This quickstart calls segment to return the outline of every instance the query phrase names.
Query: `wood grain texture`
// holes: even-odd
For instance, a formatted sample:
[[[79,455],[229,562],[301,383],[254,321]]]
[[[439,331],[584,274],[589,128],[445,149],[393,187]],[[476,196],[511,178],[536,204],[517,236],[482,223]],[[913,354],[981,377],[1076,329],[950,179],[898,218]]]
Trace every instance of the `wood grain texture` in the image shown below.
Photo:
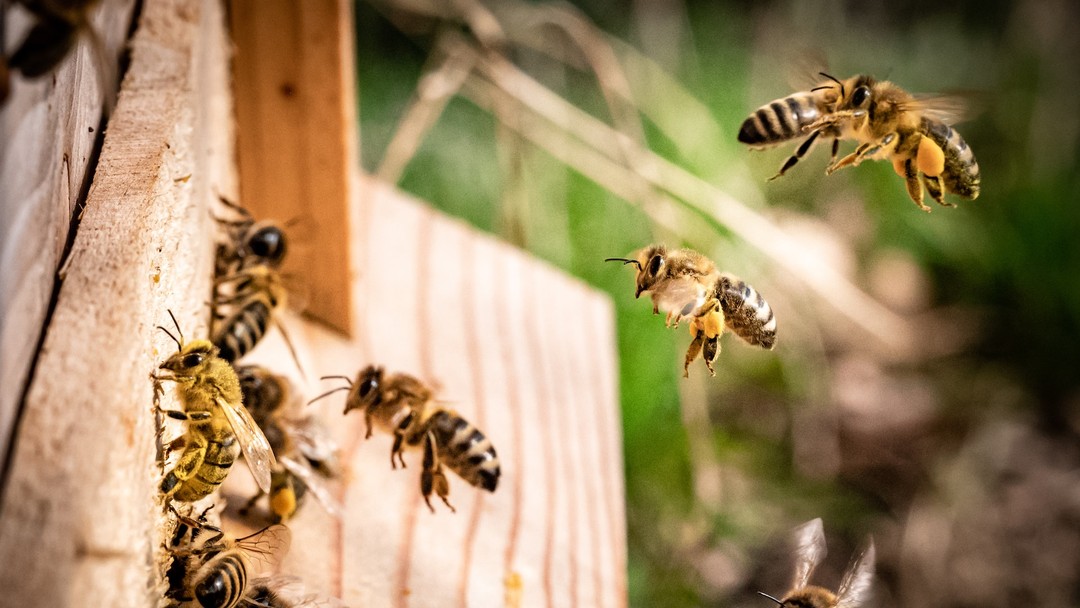
[[[158,523],[161,517],[150,374],[175,345],[154,326],[168,323],[167,309],[174,310],[189,338],[205,334],[206,307],[212,264],[208,204],[213,192],[234,186],[227,124],[230,120],[224,16],[215,0],[146,0],[132,47],[133,57],[104,145],[55,310],[27,398],[0,512],[0,581],[5,606],[151,606],[160,594],[151,564],[159,557]]]
[[[88,170],[96,144],[102,136],[102,95],[115,96],[116,90],[107,91],[88,37],[82,34],[76,47],[52,74],[31,81],[13,74],[11,99],[0,110],[0,269],[0,392],[0,471],[3,467],[25,382],[45,319],[75,205],[89,179]],[[134,0],[102,0],[90,18],[113,72],[118,70],[117,62],[128,32]],[[6,39],[11,46],[21,40],[30,24],[29,13],[13,5],[7,15]]]
[[[240,202],[258,217],[295,222],[293,232],[308,236],[307,246],[293,247],[282,271],[287,275],[302,276],[305,309],[309,314],[348,334],[352,329],[350,293],[340,287],[350,282],[349,223],[357,216],[350,175],[358,165],[352,10],[350,0],[230,0],[231,22],[236,51],[234,66]]]
[[[626,551],[623,474],[618,405],[613,307],[608,297],[533,258],[374,181],[363,182],[356,291],[357,339],[350,341],[313,323],[290,319],[287,326],[310,378],[305,384],[297,375],[278,334],[270,337],[249,357],[301,382],[310,397],[335,384],[314,379],[323,374],[355,375],[367,363],[411,373],[439,388],[438,399],[484,431],[495,446],[503,468],[499,488],[492,494],[476,490],[451,473],[451,499],[456,515],[438,503],[432,515],[419,494],[420,453],[406,453],[407,469],[391,470],[389,459],[392,438],[380,433],[365,441],[361,415],[342,417],[343,399],[339,394],[312,406],[338,437],[348,469],[347,480],[336,489],[346,508],[340,522],[314,504],[307,504],[290,523],[295,541],[282,570],[299,576],[315,591],[342,598],[350,606],[423,608],[439,606],[613,607],[626,606]],[[225,490],[231,504],[240,504],[253,486],[246,475],[229,477]],[[518,601],[507,582],[512,575],[520,579]]]

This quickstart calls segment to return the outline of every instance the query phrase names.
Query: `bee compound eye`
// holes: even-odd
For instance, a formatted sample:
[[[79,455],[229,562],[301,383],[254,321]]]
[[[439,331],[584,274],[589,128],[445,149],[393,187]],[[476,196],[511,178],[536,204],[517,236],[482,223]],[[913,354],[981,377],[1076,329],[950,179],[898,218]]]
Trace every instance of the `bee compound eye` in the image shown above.
[[[658,255],[654,255],[651,259],[649,265],[649,273],[652,275],[656,275],[659,271],[664,261],[662,256]]]
[[[366,378],[361,384],[359,388],[359,393],[362,398],[366,397],[372,393],[378,386],[378,381],[374,378]]]
[[[182,360],[182,365],[186,368],[191,368],[196,367],[202,363],[205,357],[201,354],[196,353],[192,353],[185,356]]]
[[[249,242],[249,248],[252,254],[269,262],[277,262],[281,260],[285,253],[285,242],[283,232],[275,226],[267,226],[257,231],[252,237]]]
[[[852,94],[852,105],[855,107],[863,107],[870,98],[870,93],[869,88],[860,85]]]

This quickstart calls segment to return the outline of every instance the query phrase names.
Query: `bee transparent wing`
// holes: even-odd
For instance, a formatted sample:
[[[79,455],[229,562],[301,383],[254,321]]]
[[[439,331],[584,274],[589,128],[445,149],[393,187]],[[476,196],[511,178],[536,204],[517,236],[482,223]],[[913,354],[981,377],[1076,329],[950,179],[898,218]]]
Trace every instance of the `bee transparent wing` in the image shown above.
[[[325,482],[325,478],[320,475],[304,461],[295,459],[289,456],[282,456],[281,461],[282,465],[291,473],[301,480],[327,512],[333,516],[341,518],[342,506],[333,496]]]
[[[929,118],[951,125],[965,121],[973,115],[974,95],[957,93],[955,94],[918,94],[914,95],[916,105],[913,109],[918,111]]]
[[[291,532],[286,526],[276,523],[248,536],[236,540],[236,547],[242,550],[257,571],[261,572],[276,567],[287,553],[291,544]]]
[[[289,434],[299,451],[307,460],[319,463],[318,465],[313,464],[312,468],[318,473],[326,477],[336,477],[339,472],[339,449],[337,444],[322,425],[315,418],[307,417],[305,418],[283,420],[282,425],[286,426]]]
[[[837,608],[857,608],[867,602],[871,592],[875,563],[875,548],[872,538],[868,543],[854,558],[848,569],[845,573],[838,590],[837,601]]]
[[[239,404],[231,404],[223,399],[219,399],[218,404],[223,409],[241,448],[246,462],[257,484],[263,492],[269,493],[271,486],[271,469],[275,463],[274,455],[267,439],[246,408]]]
[[[793,590],[807,586],[814,570],[826,555],[827,551],[821,518],[816,518],[798,527],[794,532],[795,558],[795,571],[792,586]]]
[[[311,592],[298,577],[289,575],[270,575],[257,577],[251,580],[244,598],[246,604],[250,606],[270,608],[345,608],[345,604],[340,599],[323,597]]]

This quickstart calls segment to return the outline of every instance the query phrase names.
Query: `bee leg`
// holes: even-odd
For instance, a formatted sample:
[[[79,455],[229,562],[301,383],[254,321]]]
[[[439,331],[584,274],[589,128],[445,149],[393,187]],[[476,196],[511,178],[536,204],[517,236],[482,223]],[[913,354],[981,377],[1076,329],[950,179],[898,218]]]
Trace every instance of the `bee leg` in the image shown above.
[[[939,204],[946,207],[955,207],[955,203],[946,202],[944,198],[944,187],[940,176],[931,176],[924,174],[922,176],[926,189],[934,200]]]
[[[910,197],[920,209],[926,212],[930,212],[931,208],[923,203],[923,191],[921,182],[919,180],[919,174],[913,159],[908,158],[904,161],[903,165],[904,177],[908,193]]]
[[[838,170],[851,165],[857,164],[856,160],[859,156],[859,152],[870,146],[867,144],[862,144],[857,150],[847,155],[836,162],[830,165],[826,169],[826,175],[830,175]]]
[[[438,495],[452,512],[456,512],[455,508],[448,502],[449,484],[437,456],[437,445],[433,434],[428,432],[424,441],[424,454],[423,469],[421,477],[421,490],[425,501],[430,510],[434,513],[434,509],[430,501],[430,496],[433,491]]]
[[[704,343],[703,358],[711,376],[715,377],[715,371],[713,365],[720,351],[719,338],[719,333],[715,336],[706,338]]]
[[[834,137],[831,148],[830,165],[835,163],[838,156],[840,140]]]
[[[160,490],[170,496],[180,484],[193,476],[202,464],[207,450],[208,440],[200,433],[188,433],[190,443],[172,469],[167,472],[160,485]]]
[[[407,468],[403,459],[402,443],[405,436],[399,431],[395,431],[395,437],[391,452],[390,460],[391,460],[392,469],[397,469],[397,462],[399,462],[403,468]],[[396,463],[395,458],[398,458]]]
[[[697,329],[696,325],[691,324],[691,332],[694,338],[687,350],[684,362],[684,378],[688,378],[688,366],[698,357],[701,352],[705,337],[704,332]]]
[[[373,419],[370,410],[365,410],[364,419],[366,427],[365,439],[368,439],[373,435],[372,424]]]
[[[803,142],[797,149],[795,153],[787,159],[779,171],[774,176],[770,177],[768,181],[774,180],[784,175],[786,171],[795,166],[804,155],[808,152],[822,131],[813,131]]]

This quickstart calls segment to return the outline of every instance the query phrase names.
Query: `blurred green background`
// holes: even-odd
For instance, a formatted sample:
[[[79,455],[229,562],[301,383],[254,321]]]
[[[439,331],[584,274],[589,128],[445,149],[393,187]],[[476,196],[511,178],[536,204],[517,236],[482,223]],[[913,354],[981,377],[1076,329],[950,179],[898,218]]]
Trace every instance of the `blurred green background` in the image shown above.
[[[1080,5],[1067,0],[936,3],[638,1],[551,3],[399,1],[360,3],[356,11],[363,166],[447,211],[535,253],[611,294],[617,308],[629,530],[631,606],[768,606],[757,590],[782,596],[791,580],[790,528],[813,517],[823,517],[831,551],[813,579],[834,589],[855,547],[872,533],[878,548],[875,606],[1078,606],[1080,601],[1080,185],[1076,177],[1080,114]],[[957,127],[976,153],[982,172],[981,198],[919,212],[887,162],[869,163],[825,177],[828,152],[822,145],[780,180],[767,182],[796,144],[751,153],[734,139],[740,123],[760,105],[809,86],[825,68],[838,77],[870,73],[917,92],[962,93],[971,103],[971,117]],[[459,59],[461,48],[511,63],[550,90],[701,181],[734,198],[783,233],[787,266],[744,237],[759,232],[649,183],[620,178],[652,165],[628,152],[619,173],[586,154],[558,158],[520,135],[513,121],[527,114],[512,99],[484,107],[482,88],[451,89],[445,104],[413,105],[423,76]],[[633,271],[601,261],[658,241],[695,247],[755,286],[770,301],[780,321],[776,351],[760,352],[727,336],[712,379],[698,361],[688,381],[680,378],[687,333],[666,331],[645,302],[633,300]],[[391,143],[404,125],[425,125],[413,149]],[[830,287],[836,274],[859,289],[873,305]]]

